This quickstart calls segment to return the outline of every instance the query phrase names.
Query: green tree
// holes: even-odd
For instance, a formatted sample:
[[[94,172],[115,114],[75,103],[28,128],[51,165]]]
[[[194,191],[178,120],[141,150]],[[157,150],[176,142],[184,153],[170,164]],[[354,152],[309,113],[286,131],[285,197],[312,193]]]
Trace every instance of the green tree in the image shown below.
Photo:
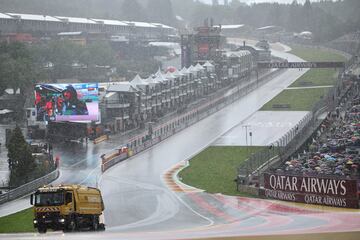
[[[146,13],[145,12],[142,6],[135,0],[124,0],[123,4],[122,2],[121,11],[120,9],[121,16],[124,20],[133,21],[146,21],[147,19]]]
[[[69,41],[63,40],[59,41],[51,41],[46,47],[45,57],[44,59],[46,63],[52,63],[52,69],[50,72],[50,77],[52,81],[63,78],[71,78],[73,75],[73,71],[72,64],[79,62],[79,57],[81,53],[82,47]]]
[[[93,42],[88,45],[82,49],[79,59],[80,62],[88,67],[103,66],[110,66],[114,64],[115,58],[114,54],[109,44],[105,42]]]
[[[156,22],[165,24],[173,26],[176,26],[176,22],[175,17],[173,10],[172,4],[170,0],[153,0],[149,1],[146,9],[147,9],[149,14],[149,18],[152,22]]]
[[[35,74],[37,66],[33,65],[33,60],[30,52],[28,48],[23,44],[18,42],[10,43],[6,43],[4,42],[0,44],[0,79],[3,83],[0,89],[1,91],[4,87],[8,87],[13,89],[15,94],[17,89],[20,89],[23,94],[27,89],[32,86],[35,81]]]
[[[79,63],[86,67],[81,71],[79,71],[78,78],[83,80],[96,79],[101,80],[99,79],[104,79],[105,75],[109,68],[115,66],[116,59],[114,53],[112,50],[110,45],[106,42],[93,42],[82,48],[79,58]]]
[[[13,65],[14,65],[13,61],[9,55],[7,54],[0,54],[0,96],[3,94],[4,90],[8,88],[9,86],[9,81],[11,78],[11,69],[13,69]]]
[[[27,182],[31,181],[34,177],[36,170],[36,165],[34,157],[32,155],[31,147],[27,144],[19,127],[16,127],[13,131],[10,138],[9,142],[7,146],[8,150],[8,160],[10,173],[9,182],[9,187],[16,187]]]

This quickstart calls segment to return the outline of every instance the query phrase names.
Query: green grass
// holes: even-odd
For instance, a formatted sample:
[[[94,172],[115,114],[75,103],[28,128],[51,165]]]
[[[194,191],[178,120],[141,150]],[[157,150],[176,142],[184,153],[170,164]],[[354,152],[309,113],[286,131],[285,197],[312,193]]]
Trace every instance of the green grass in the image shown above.
[[[326,95],[330,88],[316,88],[312,89],[291,89],[283,91],[270,101],[264,105],[261,109],[263,111],[307,111],[311,110],[314,105],[321,99],[321,97]],[[290,104],[290,108],[273,108],[273,104]]]
[[[332,52],[320,49],[303,47],[295,46],[291,46],[292,50],[289,52],[307,61],[346,61],[346,58],[342,55]]]
[[[179,177],[183,183],[205,190],[210,193],[222,193],[228,195],[237,195],[250,196],[248,195],[239,193],[236,189],[236,184],[234,181],[237,175],[237,168],[243,161],[247,159],[249,154],[259,151],[265,147],[252,147],[248,147],[230,146],[211,146],[195,156],[190,161],[190,166],[186,168],[179,173]]]
[[[330,88],[315,88],[313,89],[286,89],[261,108],[262,111],[307,111],[311,110],[315,103],[321,99],[321,97],[326,95]],[[300,87],[323,86],[335,85],[337,78],[337,69],[311,69],[293,83],[290,87]],[[345,57],[339,54],[314,48],[298,47],[292,47],[291,53],[300,57],[308,61],[346,61]],[[290,108],[273,108],[273,104],[290,104]]]
[[[312,69],[308,71],[293,83],[289,86],[292,87],[304,87],[319,86],[323,86],[334,85],[336,81],[337,77],[337,71],[333,69]]]
[[[33,216],[34,216],[33,212],[33,208],[29,208],[19,212],[3,217],[0,218],[0,233],[9,233],[30,232],[34,232],[35,230],[33,226]]]
[[[337,69],[311,69],[302,76],[289,87],[316,86],[334,85],[337,78]],[[291,53],[307,61],[346,61],[346,59],[343,55],[314,48],[298,47],[292,47]]]

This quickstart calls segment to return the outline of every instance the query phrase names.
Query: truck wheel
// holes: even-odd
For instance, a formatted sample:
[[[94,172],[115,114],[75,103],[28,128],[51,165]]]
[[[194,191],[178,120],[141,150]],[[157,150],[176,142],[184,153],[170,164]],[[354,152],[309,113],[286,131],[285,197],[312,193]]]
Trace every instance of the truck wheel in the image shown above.
[[[101,223],[100,223],[98,228],[100,232],[101,231],[105,231],[105,224]]]
[[[43,234],[47,232],[47,228],[42,226],[38,226],[38,228],[37,228],[39,233]]]
[[[91,228],[93,231],[97,231],[99,228],[99,220],[97,216],[93,216],[92,219],[92,224]]]
[[[75,219],[71,219],[67,224],[66,227],[66,231],[68,232],[72,232],[76,230],[76,223]]]

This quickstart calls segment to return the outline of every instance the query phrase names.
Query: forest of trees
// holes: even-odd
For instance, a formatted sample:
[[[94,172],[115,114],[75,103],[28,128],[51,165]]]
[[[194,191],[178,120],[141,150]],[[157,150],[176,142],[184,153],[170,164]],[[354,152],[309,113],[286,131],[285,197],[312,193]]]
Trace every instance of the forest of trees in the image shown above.
[[[78,79],[84,81],[103,81],[107,80],[110,68],[116,69],[112,76],[116,78],[119,77],[124,77],[129,80],[138,73],[144,76],[156,71],[162,64],[148,55],[144,55],[140,53],[143,49],[139,48],[139,54],[134,54],[133,58],[120,58],[107,42],[93,42],[84,46],[76,44],[70,41],[58,40],[52,41],[32,45],[28,45],[18,42],[9,43],[3,42],[0,43],[0,97],[6,88],[10,88],[15,91],[20,88],[21,96],[25,98],[32,94],[34,84],[38,82],[56,82],[57,79]],[[158,48],[154,47],[154,53],[162,52]]]
[[[303,4],[298,4],[296,0],[289,4],[267,3],[262,3],[247,5],[238,0],[228,1],[229,5],[207,5],[198,0],[75,0],[71,1],[55,0],[0,0],[1,12],[12,12],[57,15],[85,17],[107,18],[123,20],[142,21],[159,22],[176,27],[192,27],[202,25],[204,18],[213,17],[216,24],[246,24],[255,27],[260,27],[268,25],[276,25],[284,27],[286,30],[294,32],[305,31],[311,31],[315,33],[315,40],[319,42],[329,41],[346,33],[358,30],[360,25],[360,1],[356,0],[344,0],[312,2],[308,0]]]

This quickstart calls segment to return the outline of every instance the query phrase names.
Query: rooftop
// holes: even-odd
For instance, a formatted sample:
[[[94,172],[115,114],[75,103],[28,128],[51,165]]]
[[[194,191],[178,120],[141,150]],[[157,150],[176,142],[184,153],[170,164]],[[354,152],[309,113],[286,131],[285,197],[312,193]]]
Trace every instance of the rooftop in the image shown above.
[[[221,28],[224,29],[236,29],[241,28],[245,26],[244,24],[241,24],[237,25],[221,25]]]
[[[131,82],[118,82],[118,83],[110,85],[107,90],[109,92],[137,92],[137,89],[134,88],[130,83]]]
[[[128,26],[128,24],[124,23],[126,22],[115,20],[100,19],[96,19],[92,18],[90,19],[98,23],[108,25],[123,26]]]
[[[74,23],[78,23],[89,24],[89,23],[93,24],[97,24],[98,23],[90,19],[84,18],[72,17],[56,16],[54,16],[58,19],[65,22]]]
[[[8,15],[12,17],[12,18],[19,19],[27,20],[40,21],[45,21],[60,22],[60,20],[51,16],[45,15],[40,15],[28,14],[10,13],[5,13]]]

